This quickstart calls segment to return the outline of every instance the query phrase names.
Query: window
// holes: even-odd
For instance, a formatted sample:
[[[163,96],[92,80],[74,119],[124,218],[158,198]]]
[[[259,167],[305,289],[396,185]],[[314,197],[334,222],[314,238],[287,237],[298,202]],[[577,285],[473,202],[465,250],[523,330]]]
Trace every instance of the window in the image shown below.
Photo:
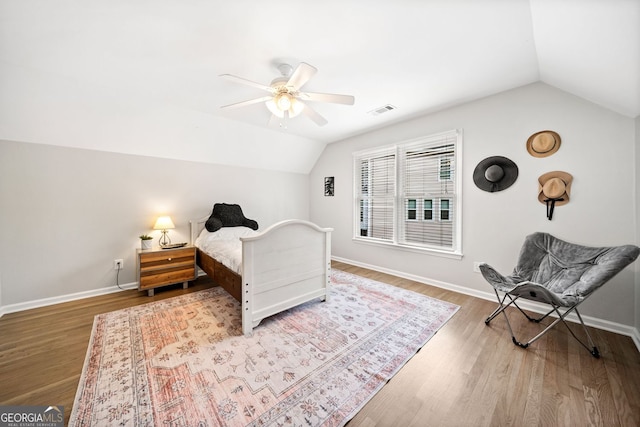
[[[393,241],[393,234],[395,207],[395,177],[396,173],[395,154],[394,150],[382,150],[359,160],[356,182],[358,182],[359,228],[359,236],[386,241]]]
[[[431,199],[425,199],[423,203],[424,209],[424,214],[423,219],[427,221],[429,221],[433,220],[433,200]]]
[[[461,157],[461,133],[456,130],[378,149],[354,153],[354,169],[356,213],[354,238],[358,240],[458,254],[461,252],[460,241],[461,214],[460,207],[460,185],[456,167]]]
[[[451,160],[450,158],[442,157],[444,158],[440,158],[439,171],[439,180],[442,181],[451,181],[452,177],[451,172]]]
[[[417,218],[417,203],[416,199],[408,199],[407,206],[407,219],[410,220],[416,220]]]
[[[450,221],[450,204],[451,204],[449,199],[441,199],[440,202],[440,220],[443,221]]]

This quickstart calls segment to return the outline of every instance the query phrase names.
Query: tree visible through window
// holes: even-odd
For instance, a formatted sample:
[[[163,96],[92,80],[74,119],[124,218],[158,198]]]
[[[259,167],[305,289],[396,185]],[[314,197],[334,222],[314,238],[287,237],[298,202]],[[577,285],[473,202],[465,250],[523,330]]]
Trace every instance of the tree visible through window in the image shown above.
[[[460,156],[461,135],[457,130],[378,149],[354,153],[355,200],[357,212],[355,238],[390,244],[442,250],[459,253],[461,248],[459,236],[460,222],[459,202],[461,198],[456,169],[457,160]]]

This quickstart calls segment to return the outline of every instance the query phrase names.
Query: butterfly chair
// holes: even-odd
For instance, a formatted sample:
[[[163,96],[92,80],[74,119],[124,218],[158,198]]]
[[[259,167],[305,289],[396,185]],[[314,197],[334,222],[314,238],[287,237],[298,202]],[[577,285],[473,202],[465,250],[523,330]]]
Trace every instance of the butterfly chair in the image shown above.
[[[631,245],[612,247],[589,247],[566,242],[546,233],[538,232],[526,237],[520,252],[517,265],[510,276],[504,276],[486,263],[479,265],[484,278],[494,287],[499,306],[485,321],[487,325],[500,313],[504,314],[514,344],[524,349],[541,337],[559,322],[563,322],[573,337],[595,357],[599,358],[600,354],[593,342],[577,308],[585,300],[597,289],[604,284],[638,257],[640,250],[637,246]],[[540,322],[554,312],[559,317],[537,335],[525,343],[518,341],[514,335],[505,308],[514,305],[529,321]],[[551,305],[551,310],[540,318],[532,318],[521,309],[516,302],[519,298],[545,303]],[[585,331],[589,345],[580,340],[564,320],[573,310],[576,314]]]

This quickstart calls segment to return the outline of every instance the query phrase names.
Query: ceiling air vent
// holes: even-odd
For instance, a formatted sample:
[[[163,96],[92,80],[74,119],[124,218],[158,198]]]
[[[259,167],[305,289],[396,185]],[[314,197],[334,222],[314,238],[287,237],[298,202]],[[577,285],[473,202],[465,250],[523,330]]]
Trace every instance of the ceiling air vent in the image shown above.
[[[368,114],[375,116],[385,113],[389,111],[396,110],[394,109],[398,108],[390,104],[388,104],[381,107],[375,109],[368,112]]]

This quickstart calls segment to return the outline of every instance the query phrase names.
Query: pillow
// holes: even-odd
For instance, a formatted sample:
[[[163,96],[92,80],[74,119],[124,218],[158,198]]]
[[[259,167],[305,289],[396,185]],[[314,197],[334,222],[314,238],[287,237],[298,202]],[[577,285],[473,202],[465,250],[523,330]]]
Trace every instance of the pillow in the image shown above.
[[[216,203],[213,208],[212,214],[206,222],[205,227],[209,232],[214,232],[224,227],[232,227],[243,226],[254,230],[258,230],[258,223],[255,221],[245,217],[240,206],[236,204]]]
[[[212,216],[210,216],[210,218],[206,221],[205,226],[206,230],[211,231],[209,232],[214,232],[220,229],[223,225],[221,220]]]

